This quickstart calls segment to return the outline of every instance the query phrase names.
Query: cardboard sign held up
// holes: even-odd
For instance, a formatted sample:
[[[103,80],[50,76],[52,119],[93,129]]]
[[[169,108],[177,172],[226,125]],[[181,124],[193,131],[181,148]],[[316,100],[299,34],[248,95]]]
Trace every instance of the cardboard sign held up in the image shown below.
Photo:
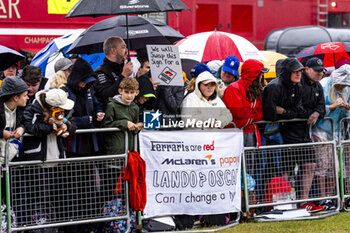
[[[174,45],[147,45],[147,49],[148,57],[150,65],[152,80],[154,82],[160,82],[159,86],[160,85],[173,86],[184,86],[182,71],[181,61],[180,59],[178,47]]]

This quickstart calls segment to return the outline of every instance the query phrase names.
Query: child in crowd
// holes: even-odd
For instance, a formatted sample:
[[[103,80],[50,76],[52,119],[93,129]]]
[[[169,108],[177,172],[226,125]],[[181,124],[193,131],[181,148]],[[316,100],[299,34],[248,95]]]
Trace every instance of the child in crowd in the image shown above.
[[[33,66],[29,65],[26,65],[23,70],[21,77],[27,85],[29,89],[29,93],[28,94],[29,100],[27,101],[27,105],[31,104],[34,100],[35,99],[35,95],[38,91],[43,90],[48,80],[47,78],[43,77],[42,76],[42,71],[40,67]]]
[[[196,122],[213,121],[211,125],[206,127],[215,128],[222,128],[227,125],[232,121],[232,116],[230,112],[222,101],[218,96],[218,85],[214,76],[208,71],[203,71],[205,72],[200,73],[196,79],[195,91],[187,95],[184,99],[181,105],[181,114],[182,120],[186,121],[190,121],[195,120]],[[195,125],[190,126],[194,127]]]
[[[133,135],[136,130],[142,130],[143,124],[139,122],[139,107],[133,102],[135,98],[139,93],[139,85],[136,79],[132,78],[125,78],[120,82],[119,94],[109,99],[106,109],[105,113],[105,117],[102,123],[102,127],[116,127],[124,131],[128,131],[128,139],[129,151],[134,151],[134,139]],[[125,153],[125,137],[124,132],[117,131],[109,133],[105,138],[106,154],[121,154]]]
[[[24,133],[24,126],[22,121],[24,108],[26,105],[28,98],[28,93],[29,89],[25,82],[21,78],[17,76],[12,77],[8,77],[2,81],[2,85],[0,89],[0,148],[1,162],[5,161],[4,160],[5,154],[5,148],[7,140],[14,140],[11,142],[17,141]],[[5,179],[3,176],[1,179],[1,196],[4,197],[6,192]],[[15,149],[13,154],[10,149],[10,159],[17,154],[18,150]],[[6,223],[3,219],[2,225],[1,232],[6,232],[4,228],[4,223],[6,227]],[[15,226],[16,222],[12,222],[11,227]],[[9,150],[12,143],[10,143]],[[18,145],[17,143],[12,145]],[[3,198],[2,202],[5,200]]]
[[[67,98],[67,94],[63,90],[57,89],[52,89],[48,91],[41,91],[36,93],[34,102],[24,110],[24,123],[26,131],[27,132],[34,135],[36,137],[26,137],[23,144],[24,150],[24,154],[18,159],[23,160],[51,160],[65,157],[66,146],[65,135],[56,136],[55,131],[58,126],[55,124],[50,124],[49,120],[52,116],[53,110],[58,108],[66,110],[70,110],[74,107],[74,102]],[[61,129],[70,131],[68,133],[74,133],[76,127],[73,121],[71,124],[64,123],[60,125]]]
[[[0,90],[0,140],[1,142],[0,153],[4,157],[5,143],[9,138],[14,138],[19,139],[23,135],[24,131],[24,126],[22,120],[24,108],[28,99],[28,94],[29,88],[23,80],[17,76],[13,76],[5,79]]]

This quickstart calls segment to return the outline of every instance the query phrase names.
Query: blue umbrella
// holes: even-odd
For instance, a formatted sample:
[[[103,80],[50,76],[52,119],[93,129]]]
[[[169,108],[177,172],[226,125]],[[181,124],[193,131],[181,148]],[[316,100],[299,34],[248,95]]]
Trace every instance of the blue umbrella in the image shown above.
[[[16,51],[7,47],[0,45],[0,71],[4,70],[8,68],[23,58],[24,58],[24,56]]]
[[[56,61],[60,58],[64,57],[67,50],[78,37],[85,29],[78,29],[73,32],[60,37],[53,40],[44,48],[37,53],[32,60],[31,65],[36,66],[41,68],[43,76],[48,78],[50,80],[54,73],[54,65]],[[82,58],[89,62],[93,69],[95,69],[102,63],[105,55],[102,53],[89,54],[91,55],[83,54],[79,54]]]

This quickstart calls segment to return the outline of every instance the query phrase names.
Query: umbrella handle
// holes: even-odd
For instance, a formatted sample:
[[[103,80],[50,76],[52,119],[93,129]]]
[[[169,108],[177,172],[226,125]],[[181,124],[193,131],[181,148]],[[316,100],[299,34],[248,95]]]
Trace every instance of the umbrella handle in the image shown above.
[[[126,27],[127,31],[126,29],[127,35],[127,42],[128,56],[128,61],[131,61],[130,54],[130,45],[129,34],[128,19],[128,14],[126,14]]]

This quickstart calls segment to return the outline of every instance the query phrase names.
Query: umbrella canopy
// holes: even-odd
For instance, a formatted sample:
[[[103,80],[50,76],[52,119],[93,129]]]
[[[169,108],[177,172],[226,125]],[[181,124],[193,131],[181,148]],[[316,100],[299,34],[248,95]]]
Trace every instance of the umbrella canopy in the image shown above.
[[[318,45],[310,47],[305,48],[300,52],[296,55],[296,57],[301,63],[306,64],[307,60],[313,57],[317,57],[323,60],[324,66],[327,67],[334,67],[337,62],[338,61],[343,58],[346,58],[350,60],[350,55],[349,57],[350,49],[350,42],[331,42],[327,43],[319,44]]]
[[[244,61],[248,59],[253,59],[264,60],[264,58],[259,51],[254,45],[244,38],[240,36],[234,34],[223,32],[216,31],[207,32],[199,33],[191,35],[184,39],[183,39],[176,43],[179,48],[180,57],[183,59],[189,59],[196,60],[200,62],[207,62],[213,60],[224,60],[227,56],[233,55],[237,57],[240,61]]]
[[[128,14],[138,14],[155,12],[178,11],[184,10],[185,9],[190,9],[179,0],[80,0],[68,13],[65,18],[74,17],[81,17],[85,16],[94,17],[113,15],[126,14],[126,31],[128,32]],[[129,49],[131,48],[129,37],[129,33],[126,34],[127,44]],[[129,50],[128,50],[128,57],[130,58]]]
[[[80,0],[69,12],[64,18],[77,17],[82,17],[86,16],[91,17],[95,17],[111,15],[128,14],[138,14],[154,12],[179,11],[189,8],[179,0]]]
[[[265,60],[261,60],[261,61],[264,65],[264,67],[269,68],[269,72],[265,73],[264,76],[265,80],[268,82],[275,78],[276,78],[276,64],[277,60],[286,58],[288,57],[280,53],[269,51],[260,51],[260,52],[265,58]]]
[[[0,71],[4,70],[8,68],[23,58],[24,58],[24,56],[18,52],[14,50],[4,46],[0,45]]]
[[[54,74],[54,66],[57,60],[65,56],[63,55],[67,50],[78,37],[85,29],[76,29],[73,33],[69,33],[61,37],[57,38],[53,40],[45,47],[36,54],[32,60],[30,65],[36,66],[41,68],[43,76],[48,78],[47,86],[49,88],[50,80]],[[93,69],[97,68],[103,62],[104,54],[100,53],[101,54],[92,54],[90,55],[80,54],[83,58],[89,62]]]
[[[192,77],[190,74],[191,69],[197,64],[199,63],[198,61],[189,59],[181,59],[182,70],[186,73],[187,80],[191,81]]]
[[[129,50],[146,49],[146,44],[170,44],[185,37],[169,26],[163,23],[153,19],[134,16],[128,16],[129,38],[130,44]],[[118,36],[124,39],[127,39],[126,16],[119,16],[113,17],[101,21],[93,25],[82,33],[72,45],[67,52],[70,53],[83,53],[88,54],[100,52],[103,52],[103,42],[110,36]]]
[[[54,64],[53,60],[63,57],[61,50],[64,50],[65,47],[71,45],[78,37],[84,30],[85,29],[78,29],[73,32],[57,38],[53,39],[48,45],[38,52],[36,54],[32,60],[30,65],[36,66],[41,68],[44,77],[48,77],[50,72],[52,74],[54,73],[54,69],[53,68]],[[48,62],[50,68],[47,69]]]

